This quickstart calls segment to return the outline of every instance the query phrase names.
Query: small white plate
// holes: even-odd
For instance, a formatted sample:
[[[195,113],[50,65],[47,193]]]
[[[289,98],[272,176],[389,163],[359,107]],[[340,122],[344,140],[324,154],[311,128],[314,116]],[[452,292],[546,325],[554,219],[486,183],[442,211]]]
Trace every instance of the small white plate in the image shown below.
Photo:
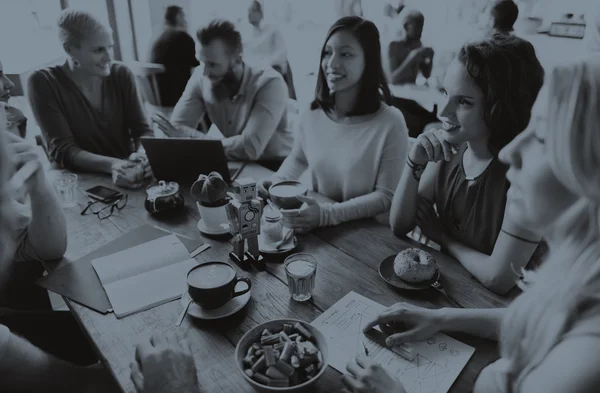
[[[205,234],[212,235],[223,235],[229,233],[229,223],[227,223],[221,224],[221,228],[217,229],[207,228],[204,223],[202,219],[201,218],[198,222],[197,227],[199,231]]]
[[[190,305],[187,314],[195,318],[206,320],[214,320],[224,318],[233,315],[244,307],[250,299],[251,295],[251,290],[243,295],[233,298],[223,306],[217,309],[212,309],[212,310],[203,308],[194,302]],[[185,307],[191,298],[186,290],[182,296],[181,301],[182,306]]]
[[[297,238],[295,236],[291,239],[279,249],[276,249],[274,244],[266,243],[262,234],[258,234],[259,251],[268,254],[283,254],[288,252],[296,248],[298,244]],[[284,238],[288,231],[292,231],[292,229],[284,230]]]

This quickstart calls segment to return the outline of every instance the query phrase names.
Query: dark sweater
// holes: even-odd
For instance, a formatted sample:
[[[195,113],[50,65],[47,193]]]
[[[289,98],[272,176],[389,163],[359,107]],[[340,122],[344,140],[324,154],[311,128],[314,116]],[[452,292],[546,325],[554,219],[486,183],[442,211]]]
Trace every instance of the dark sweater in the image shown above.
[[[114,63],[109,76],[103,79],[102,88],[103,94],[101,111],[93,107],[75,83],[60,66],[51,67],[33,72],[29,77],[28,88],[29,101],[36,120],[47,141],[50,155],[54,161],[62,167],[69,169],[73,168],[73,157],[82,150],[101,155],[119,158],[126,158],[135,150],[131,140],[137,140],[140,136],[152,134],[138,97],[134,76],[124,64]]]
[[[149,62],[165,65],[166,72],[156,76],[160,94],[161,105],[167,107],[173,107],[180,98],[191,75],[192,69],[200,64],[195,56],[195,43],[192,37],[184,31],[172,28],[166,28],[163,32],[152,45],[149,57]]]
[[[388,52],[388,57],[390,73],[393,75],[394,71],[404,64],[412,50],[422,47],[422,44],[420,40],[406,41],[408,40],[401,40],[399,41],[393,41],[389,43]],[[413,64],[406,70],[402,76],[396,78],[392,78],[391,83],[396,84],[415,83],[421,66],[420,62],[413,62]]]

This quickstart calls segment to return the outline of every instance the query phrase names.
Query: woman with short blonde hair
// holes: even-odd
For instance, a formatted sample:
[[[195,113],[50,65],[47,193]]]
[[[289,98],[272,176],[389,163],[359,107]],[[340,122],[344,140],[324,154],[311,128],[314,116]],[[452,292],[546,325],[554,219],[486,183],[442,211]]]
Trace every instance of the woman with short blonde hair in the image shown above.
[[[134,167],[129,161],[144,161],[145,176],[150,176],[150,168],[144,155],[138,151],[140,136],[153,135],[139,100],[134,74],[124,64],[113,62],[112,57],[113,44],[112,31],[90,13],[72,9],[65,9],[58,20],[59,37],[68,59],[64,64],[35,71],[29,76],[28,95],[33,113],[47,141],[51,157],[61,167],[72,170],[113,174],[114,181],[122,181],[127,168]],[[127,181],[116,184],[127,186]]]
[[[499,393],[517,392],[538,393],[596,393],[600,382],[600,135],[598,127],[600,119],[600,58],[588,58],[555,68],[537,100],[529,127],[500,152],[500,158],[511,166],[506,176],[511,182],[506,212],[526,227],[542,233],[550,248],[549,259],[535,272],[526,272],[523,284],[524,292],[506,309],[447,309],[432,310],[399,304],[390,307],[367,327],[380,324],[386,327],[393,322],[404,322],[409,330],[390,334],[387,340],[389,345],[423,339],[439,331],[462,332],[492,339],[499,339],[501,358],[483,370],[475,383],[474,392]],[[361,358],[349,364],[345,382],[351,387],[368,384],[368,388],[353,390],[363,392],[380,392],[383,385],[391,391],[402,392],[401,384],[380,368]]]

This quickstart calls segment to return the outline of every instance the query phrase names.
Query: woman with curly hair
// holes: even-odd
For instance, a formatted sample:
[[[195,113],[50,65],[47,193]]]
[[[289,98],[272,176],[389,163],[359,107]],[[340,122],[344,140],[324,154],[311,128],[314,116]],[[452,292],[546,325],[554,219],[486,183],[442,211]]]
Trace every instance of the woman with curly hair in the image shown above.
[[[419,136],[410,151],[392,203],[390,218],[391,227],[397,236],[402,236],[419,226],[425,236],[442,246],[443,250],[455,258],[477,279],[494,292],[505,293],[515,285],[518,276],[514,273],[527,264],[539,243],[539,236],[515,223],[513,219],[505,216],[506,195],[509,185],[505,176],[508,168],[498,158],[498,152],[524,130],[529,122],[531,108],[543,83],[544,71],[530,42],[514,36],[495,35],[482,41],[463,46],[457,58],[450,65],[443,84],[447,100],[439,115],[444,127],[427,131]]]
[[[524,292],[505,309],[463,309],[455,308],[427,309],[400,303],[388,308],[365,328],[380,325],[390,333],[386,344],[392,345],[425,339],[440,331],[464,333],[498,341],[501,358],[482,370],[473,387],[473,393],[596,393],[600,384],[600,198],[600,136],[598,129],[600,97],[600,59],[592,57],[557,67],[552,73],[533,109],[533,115],[529,127],[499,153],[500,161],[510,165],[507,176],[511,183],[506,208],[507,218],[541,234],[550,247],[549,257],[537,271],[528,273],[524,282]],[[406,392],[400,382],[379,366],[364,358],[359,358],[348,365],[349,374],[344,380],[352,392]],[[393,326],[405,326],[395,332]]]

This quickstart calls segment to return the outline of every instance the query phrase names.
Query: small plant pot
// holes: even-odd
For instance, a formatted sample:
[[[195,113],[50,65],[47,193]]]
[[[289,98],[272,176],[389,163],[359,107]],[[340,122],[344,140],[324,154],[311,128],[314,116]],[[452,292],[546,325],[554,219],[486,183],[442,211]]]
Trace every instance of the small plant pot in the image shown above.
[[[226,209],[227,205],[220,206],[216,207],[212,207],[204,206],[200,203],[196,202],[200,215],[203,221],[206,228],[217,231],[223,228],[222,224],[228,224],[229,222]]]

